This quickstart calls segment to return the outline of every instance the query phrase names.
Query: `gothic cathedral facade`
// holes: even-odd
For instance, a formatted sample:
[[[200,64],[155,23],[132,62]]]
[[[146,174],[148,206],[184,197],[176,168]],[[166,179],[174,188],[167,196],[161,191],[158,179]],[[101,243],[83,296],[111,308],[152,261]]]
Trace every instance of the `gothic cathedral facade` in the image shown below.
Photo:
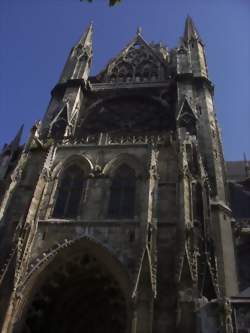
[[[43,120],[35,124],[28,140],[13,162],[13,150],[20,135],[2,152],[0,179],[6,179],[7,184],[1,193],[0,326],[3,333],[156,333],[235,332],[230,298],[238,294],[238,287],[231,221],[231,211],[228,205],[222,147],[213,101],[214,86],[209,79],[203,43],[190,17],[186,21],[184,34],[178,47],[170,50],[162,44],[146,43],[139,29],[133,40],[97,76],[89,76],[92,58],[92,24],[70,53],[59,81],[53,89],[51,99]],[[6,168],[11,159],[14,164],[8,177]]]

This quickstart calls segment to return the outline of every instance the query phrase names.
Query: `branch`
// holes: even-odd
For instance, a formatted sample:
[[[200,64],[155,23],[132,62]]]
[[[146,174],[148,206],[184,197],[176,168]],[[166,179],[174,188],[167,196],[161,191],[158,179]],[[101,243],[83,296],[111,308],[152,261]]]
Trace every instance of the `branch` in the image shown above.
[[[119,3],[120,2],[122,1],[120,0],[109,0],[109,6],[113,6]],[[90,3],[94,1],[92,0],[80,0],[81,2],[86,1]]]

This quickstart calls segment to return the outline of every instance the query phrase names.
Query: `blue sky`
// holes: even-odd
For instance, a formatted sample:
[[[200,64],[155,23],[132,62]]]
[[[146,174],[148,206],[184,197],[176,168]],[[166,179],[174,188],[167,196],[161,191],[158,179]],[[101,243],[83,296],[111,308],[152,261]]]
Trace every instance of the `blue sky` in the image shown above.
[[[225,157],[228,160],[242,159],[244,151],[250,159],[250,20],[250,0],[122,0],[121,4],[112,8],[107,7],[107,0],[95,0],[93,4],[83,3],[78,0],[0,0],[0,38],[1,42],[0,55],[0,110],[1,114],[0,131],[0,145],[11,140],[20,125],[25,124],[25,139],[30,128],[35,121],[42,118],[50,98],[50,91],[56,83],[71,48],[85,29],[90,21],[94,20],[94,57],[92,69],[92,74],[96,73],[134,37],[138,26],[142,27],[144,37],[146,41],[161,41],[171,48],[177,46],[180,37],[183,33],[185,19],[187,14],[191,15],[205,44],[210,78],[215,85],[215,101],[217,114],[222,133]]]

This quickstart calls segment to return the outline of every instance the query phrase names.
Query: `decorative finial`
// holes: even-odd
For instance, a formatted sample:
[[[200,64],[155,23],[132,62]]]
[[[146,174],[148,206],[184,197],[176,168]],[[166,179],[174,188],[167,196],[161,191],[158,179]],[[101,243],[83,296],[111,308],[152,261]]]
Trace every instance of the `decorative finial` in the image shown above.
[[[142,33],[142,29],[143,28],[139,27],[137,29],[137,35],[141,35]]]

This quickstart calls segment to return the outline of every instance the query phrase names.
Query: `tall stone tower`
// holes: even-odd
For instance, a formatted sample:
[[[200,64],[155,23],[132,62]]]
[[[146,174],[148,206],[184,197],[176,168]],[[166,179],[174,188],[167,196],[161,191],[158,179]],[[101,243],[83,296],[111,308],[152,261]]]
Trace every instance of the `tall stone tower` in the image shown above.
[[[220,137],[213,102],[213,86],[209,79],[203,43],[190,17],[186,21],[184,34],[178,47],[170,50],[162,44],[148,43],[144,40],[140,28],[133,40],[97,76],[89,77],[92,55],[92,23],[70,53],[58,83],[52,91],[51,100],[43,121],[35,124],[11,177],[11,182],[3,197],[1,208],[1,229],[0,324],[4,333],[54,333],[58,332],[115,333],[234,332],[229,298],[237,294],[237,281],[231,225],[231,212],[228,207],[225,186],[224,163]]]

